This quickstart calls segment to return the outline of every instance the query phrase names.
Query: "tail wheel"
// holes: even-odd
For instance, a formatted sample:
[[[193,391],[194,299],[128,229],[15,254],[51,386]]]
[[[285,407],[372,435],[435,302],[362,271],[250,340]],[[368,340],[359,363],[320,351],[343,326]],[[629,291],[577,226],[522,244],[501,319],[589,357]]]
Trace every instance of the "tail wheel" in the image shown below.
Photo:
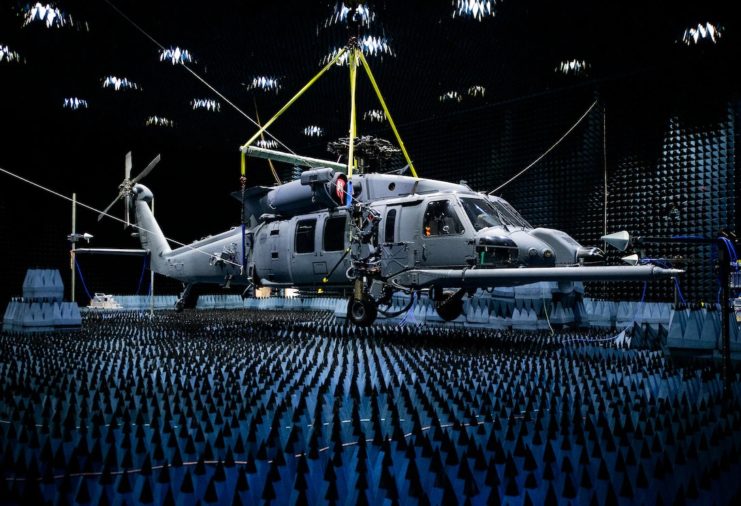
[[[445,321],[452,321],[459,317],[463,312],[463,304],[462,297],[464,292],[459,290],[458,292],[447,293],[440,295],[440,299],[436,304],[436,313]]]
[[[375,302],[369,298],[365,297],[359,301],[353,297],[351,297],[348,302],[347,317],[352,323],[358,326],[369,326],[374,322],[377,316],[377,306]]]

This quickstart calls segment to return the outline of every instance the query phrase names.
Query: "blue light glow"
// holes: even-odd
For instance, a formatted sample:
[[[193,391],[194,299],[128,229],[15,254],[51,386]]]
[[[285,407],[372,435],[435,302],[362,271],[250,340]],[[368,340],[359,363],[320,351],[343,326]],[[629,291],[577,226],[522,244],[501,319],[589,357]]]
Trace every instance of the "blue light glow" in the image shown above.
[[[282,87],[278,78],[263,75],[259,75],[254,77],[251,82],[244,85],[248,91],[258,89],[265,91],[273,91],[276,93],[278,93]]]
[[[157,115],[148,117],[145,123],[146,127],[147,126],[167,127],[171,128],[175,126],[175,122],[170,119],[164,117],[156,116]]]
[[[371,35],[367,35],[358,39],[358,44],[364,55],[373,57],[386,55],[393,56],[397,56],[385,37],[379,37]],[[331,61],[338,53],[343,48],[335,48],[321,59],[321,64],[325,65]],[[336,64],[341,65],[348,65],[349,52],[345,52]]]
[[[386,121],[386,116],[383,110],[377,109],[366,111],[363,115],[363,120],[374,122],[382,122]]]
[[[126,78],[120,78],[116,76],[110,76],[104,77],[103,82],[103,88],[112,88],[116,91],[126,90],[128,89],[135,90],[139,90],[140,88],[138,84],[129,80]]]
[[[723,27],[715,25],[709,22],[701,23],[696,26],[690,27],[685,30],[681,41],[687,45],[697,44],[703,41],[707,41],[716,44],[722,35]]]
[[[468,88],[467,93],[470,97],[481,97],[485,96],[486,90],[487,89],[483,86],[479,85],[473,85]]]
[[[73,110],[84,109],[88,109],[88,104],[87,100],[75,97],[68,97],[70,98],[65,98],[63,104],[63,108]]]
[[[20,62],[22,58],[21,58],[20,54],[14,51],[10,50],[8,46],[0,45],[0,62]]]
[[[160,53],[160,61],[170,61],[173,65],[191,63],[194,61],[192,54],[189,50],[183,48],[177,47],[161,50]]]
[[[496,14],[495,10],[496,0],[453,0],[453,8],[452,18],[460,17],[462,18],[466,17],[481,21],[486,17],[494,17]]]
[[[312,137],[320,137],[325,135],[324,129],[319,126],[315,125],[311,125],[304,128],[303,133],[305,136]]]
[[[190,103],[193,110],[204,110],[214,112],[220,112],[221,105],[218,101],[211,99],[193,99]]]
[[[90,31],[87,22],[75,22],[71,15],[68,15],[52,4],[43,4],[37,1],[34,5],[28,4],[23,10],[23,27],[28,26],[33,23],[43,24],[47,28],[75,27]]]
[[[278,148],[278,144],[275,140],[271,139],[258,139],[255,143],[256,146],[265,149],[274,149]]]
[[[324,28],[341,23],[347,23],[350,18],[351,9],[344,4],[344,2],[340,2],[335,5],[333,14],[325,21]],[[375,13],[372,12],[367,5],[361,3],[357,6],[353,16],[354,20],[363,26],[370,26],[370,23],[375,20]]]
[[[461,94],[454,90],[451,90],[439,96],[439,102],[457,102],[459,103],[463,100]]]
[[[554,70],[565,75],[569,75],[578,76],[585,75],[588,71],[590,67],[589,63],[584,60],[573,59],[562,61]]]

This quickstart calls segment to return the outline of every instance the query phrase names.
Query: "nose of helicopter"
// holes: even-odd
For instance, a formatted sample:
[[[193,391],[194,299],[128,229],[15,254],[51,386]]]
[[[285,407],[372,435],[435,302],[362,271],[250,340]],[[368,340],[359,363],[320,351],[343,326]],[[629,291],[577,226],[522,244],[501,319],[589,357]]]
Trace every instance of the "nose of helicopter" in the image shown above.
[[[556,261],[556,253],[551,245],[546,241],[524,230],[517,230],[512,232],[509,237],[516,243],[518,250],[518,260],[521,265],[532,267],[537,266],[548,266],[555,265]]]
[[[605,261],[605,254],[599,247],[583,246],[562,231],[540,228],[532,230],[504,230],[499,227],[490,227],[479,231],[475,242],[479,265],[497,266],[514,265],[529,267],[544,267],[557,265],[590,264],[599,264]]]
[[[555,264],[556,259],[554,251],[547,243],[534,237],[523,231],[504,232],[500,229],[493,227],[488,229],[483,229],[478,234],[475,242],[479,265],[486,266],[546,266]]]

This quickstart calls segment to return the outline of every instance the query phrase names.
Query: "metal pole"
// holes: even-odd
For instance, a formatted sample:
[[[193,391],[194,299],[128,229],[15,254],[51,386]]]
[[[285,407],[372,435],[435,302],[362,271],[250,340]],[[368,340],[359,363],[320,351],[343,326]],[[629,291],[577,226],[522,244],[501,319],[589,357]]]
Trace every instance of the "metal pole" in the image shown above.
[[[729,304],[730,300],[730,256],[724,242],[719,239],[716,244],[717,244],[719,267],[719,275],[721,283],[721,307],[722,369],[724,381],[724,393],[727,397],[732,395],[732,370],[730,340],[730,319],[731,313]]]
[[[70,261],[71,279],[70,301],[75,303],[76,281],[75,265],[76,257],[75,259],[76,241],[74,238],[76,231],[76,193],[72,193],[72,234],[73,240],[71,243],[71,257]]]
[[[150,317],[153,317],[154,311],[154,272],[152,268],[151,255],[151,251],[150,253],[149,265],[150,271]],[[152,215],[154,218],[154,198],[153,196],[151,206]]]
[[[606,117],[606,108],[603,101],[603,172],[603,235],[608,235],[608,180],[607,155]],[[602,282],[602,296],[604,297],[607,292],[607,282]],[[603,250],[607,251],[607,242],[603,240]],[[676,307],[676,294],[675,296],[675,309]]]
[[[603,213],[604,213],[603,220],[603,234],[607,236],[608,214],[608,178],[607,155],[606,117],[606,109],[603,103],[603,170],[604,174],[603,181],[603,197],[604,201],[603,204],[604,208]]]

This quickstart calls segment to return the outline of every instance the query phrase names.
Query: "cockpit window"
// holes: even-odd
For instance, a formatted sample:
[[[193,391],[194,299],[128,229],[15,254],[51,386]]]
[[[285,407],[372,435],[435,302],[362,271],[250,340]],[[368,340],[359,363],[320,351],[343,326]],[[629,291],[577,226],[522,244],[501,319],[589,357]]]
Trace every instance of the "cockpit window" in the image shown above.
[[[495,198],[490,201],[494,207],[498,209],[503,220],[513,226],[528,228],[532,228],[532,226],[523,218],[521,214],[512,207],[509,203],[502,199],[498,198]]]
[[[489,227],[506,225],[520,227],[530,228],[529,224],[513,209],[507,204],[502,201],[493,201],[477,198],[460,198],[461,202],[466,213],[476,231]]]
[[[438,200],[429,203],[425,212],[423,223],[423,233],[424,237],[447,235],[463,234],[464,228],[456,212],[447,200]]]
[[[503,223],[496,209],[487,200],[475,198],[460,198],[461,202],[465,211],[475,230],[478,231],[484,228],[503,225]]]

